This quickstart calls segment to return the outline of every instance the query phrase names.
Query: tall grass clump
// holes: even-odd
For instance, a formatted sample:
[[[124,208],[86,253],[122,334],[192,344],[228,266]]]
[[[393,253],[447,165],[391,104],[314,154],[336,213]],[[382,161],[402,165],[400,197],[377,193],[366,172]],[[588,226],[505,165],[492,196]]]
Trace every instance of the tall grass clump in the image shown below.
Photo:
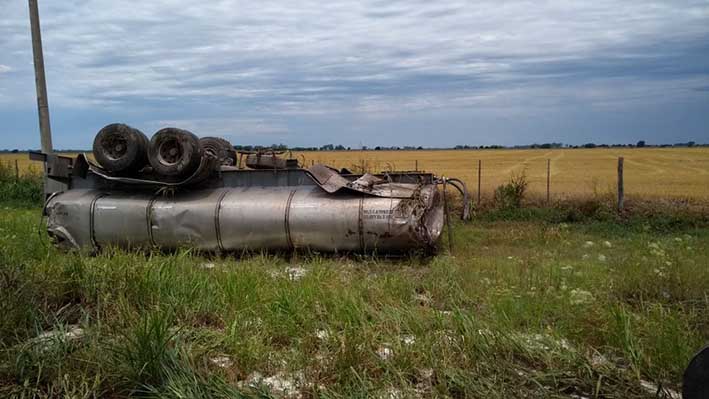
[[[43,196],[42,181],[42,174],[32,169],[19,174],[10,163],[4,163],[0,162],[0,201],[21,206],[36,206],[41,205]]]
[[[494,194],[494,199],[498,208],[507,209],[516,209],[520,208],[527,192],[529,183],[524,170],[520,174],[512,174],[508,182],[505,184],[498,186]]]

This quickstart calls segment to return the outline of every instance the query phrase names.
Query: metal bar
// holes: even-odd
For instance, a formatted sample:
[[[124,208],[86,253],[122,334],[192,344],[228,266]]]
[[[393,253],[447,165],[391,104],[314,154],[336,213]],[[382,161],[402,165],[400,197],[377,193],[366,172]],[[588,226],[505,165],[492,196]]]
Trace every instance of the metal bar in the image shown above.
[[[28,0],[29,4],[29,8],[34,64],[37,100],[42,153],[49,154],[53,152],[50,122],[45,74],[44,62],[42,48],[41,33],[39,15],[37,0]]]

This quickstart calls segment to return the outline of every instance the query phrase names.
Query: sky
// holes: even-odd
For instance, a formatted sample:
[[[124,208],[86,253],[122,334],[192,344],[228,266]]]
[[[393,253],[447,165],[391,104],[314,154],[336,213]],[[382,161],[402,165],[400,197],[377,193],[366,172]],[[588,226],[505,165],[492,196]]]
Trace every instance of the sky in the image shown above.
[[[582,143],[671,143],[693,141],[709,144],[709,1],[565,0],[512,1],[335,0],[191,1],[39,0],[54,148],[90,148],[95,133],[107,123],[124,122],[150,135],[167,125],[188,129],[200,136],[221,135],[235,144],[317,146],[330,143],[348,146],[401,146],[508,145],[549,142]],[[0,148],[39,148],[39,138],[27,1],[0,0]]]

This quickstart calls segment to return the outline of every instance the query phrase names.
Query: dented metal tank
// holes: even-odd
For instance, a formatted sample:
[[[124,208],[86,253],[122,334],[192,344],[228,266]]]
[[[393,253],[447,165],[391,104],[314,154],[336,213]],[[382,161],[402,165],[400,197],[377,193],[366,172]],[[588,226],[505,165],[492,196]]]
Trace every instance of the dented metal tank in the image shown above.
[[[86,189],[71,190],[53,197],[47,204],[48,231],[58,244],[69,247],[98,249],[113,246],[128,248],[192,248],[209,251],[241,251],[307,249],[321,251],[397,252],[416,248],[431,249],[440,235],[444,219],[439,193],[434,185],[423,186],[412,198],[386,198],[351,192],[330,194],[316,185],[294,187],[242,187],[207,189],[168,195],[139,194]]]

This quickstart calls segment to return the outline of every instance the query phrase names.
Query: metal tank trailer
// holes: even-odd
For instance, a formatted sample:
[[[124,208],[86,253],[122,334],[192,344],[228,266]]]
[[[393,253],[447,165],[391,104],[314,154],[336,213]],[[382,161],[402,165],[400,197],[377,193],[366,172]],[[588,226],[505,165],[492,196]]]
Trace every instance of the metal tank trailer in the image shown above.
[[[435,249],[446,219],[447,199],[444,187],[449,184],[460,191],[464,199],[464,212],[467,217],[468,194],[464,184],[460,180],[439,178],[429,173],[414,171],[359,175],[317,164],[305,169],[294,159],[284,159],[274,152],[247,153],[239,157],[227,140],[213,137],[200,138],[185,130],[170,127],[160,130],[149,140],[142,132],[123,124],[111,124],[98,131],[93,146],[94,162],[82,153],[74,158],[36,153],[30,156],[46,162],[46,189],[48,197],[44,209],[47,220],[47,230],[56,245],[66,248],[97,250],[105,247],[174,249],[187,248],[209,251],[309,250],[331,252],[397,253],[419,250],[428,251]]]

